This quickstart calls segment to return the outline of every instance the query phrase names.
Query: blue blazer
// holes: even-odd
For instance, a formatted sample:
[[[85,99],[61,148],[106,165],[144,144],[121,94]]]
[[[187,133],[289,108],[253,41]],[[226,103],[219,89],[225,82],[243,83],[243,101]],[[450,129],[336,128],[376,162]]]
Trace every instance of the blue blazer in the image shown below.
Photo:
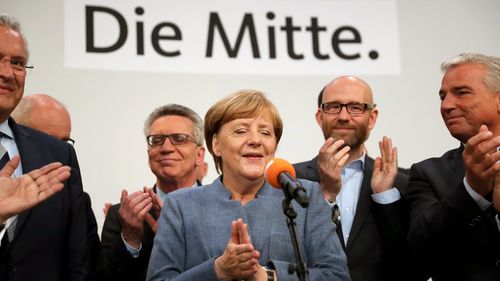
[[[231,194],[223,185],[220,177],[211,184],[203,187],[178,190],[167,195],[160,218],[158,232],[155,239],[150,261],[147,280],[217,280],[214,265],[215,259],[223,253],[230,238],[232,221],[241,218],[248,226],[253,245],[261,254],[260,265],[272,265],[277,271],[278,281],[298,280],[297,274],[288,275],[288,264],[296,262],[289,232],[282,209],[283,191],[273,188],[266,182],[258,192],[256,198],[243,207],[240,201],[231,200]],[[347,268],[346,258],[335,231],[335,227],[330,218],[330,208],[323,199],[318,184],[308,181],[301,181],[310,199],[309,207],[305,210],[293,201],[293,205],[298,215],[296,219],[299,244],[304,258],[309,270],[309,280],[350,280]]]
[[[65,183],[63,190],[33,208],[18,215],[15,233],[8,250],[8,265],[4,258],[0,259],[0,274],[8,273],[8,280],[13,281],[48,280],[55,281],[67,281],[86,280],[90,278],[92,264],[90,260],[91,250],[89,246],[88,237],[89,224],[87,214],[89,206],[88,198],[84,196],[78,163],[75,152],[72,146],[41,132],[16,124],[13,119],[9,119],[9,125],[13,131],[22,162],[23,172],[26,173],[55,161],[71,166],[71,176]]]

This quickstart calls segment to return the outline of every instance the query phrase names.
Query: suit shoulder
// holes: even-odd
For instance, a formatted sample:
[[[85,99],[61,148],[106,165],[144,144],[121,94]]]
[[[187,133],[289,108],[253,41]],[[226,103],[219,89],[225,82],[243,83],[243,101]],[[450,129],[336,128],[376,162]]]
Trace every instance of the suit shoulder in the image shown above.
[[[192,187],[182,188],[172,191],[167,194],[168,197],[174,198],[176,199],[186,197],[199,196],[201,196],[197,194],[203,193],[203,190],[207,187],[205,186],[199,186],[195,187]]]
[[[448,161],[451,159],[458,158],[456,157],[461,157],[461,152],[459,148],[455,149],[453,149],[446,152],[441,156],[439,157],[432,157],[421,161],[412,165],[413,169],[413,166],[426,167],[431,167],[444,161]]]
[[[296,170],[300,170],[305,169],[309,167],[311,167],[311,165],[312,161],[316,160],[314,158],[313,160],[304,161],[302,162],[294,163],[293,166],[295,169]]]

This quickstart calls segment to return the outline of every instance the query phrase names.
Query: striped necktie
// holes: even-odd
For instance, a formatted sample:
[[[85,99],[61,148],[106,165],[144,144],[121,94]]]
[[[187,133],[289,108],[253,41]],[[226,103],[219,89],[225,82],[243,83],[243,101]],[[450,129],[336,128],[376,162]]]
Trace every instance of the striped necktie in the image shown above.
[[[0,169],[2,169],[7,163],[10,160],[9,155],[7,151],[4,146],[0,143]],[[2,137],[3,139],[3,136]]]
[[[9,155],[5,147],[0,143],[0,169],[2,169],[7,163],[10,160]],[[9,240],[10,240],[8,234],[8,228],[5,232],[1,242],[1,246],[0,255],[4,254],[7,248],[8,248]],[[4,134],[0,132],[0,139],[5,138]]]

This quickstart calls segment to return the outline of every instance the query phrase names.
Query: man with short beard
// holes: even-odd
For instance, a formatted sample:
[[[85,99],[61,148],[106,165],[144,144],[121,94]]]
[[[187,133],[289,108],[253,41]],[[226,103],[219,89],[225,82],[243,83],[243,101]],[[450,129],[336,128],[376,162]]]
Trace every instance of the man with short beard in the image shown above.
[[[337,225],[337,233],[347,257],[351,277],[353,281],[381,280],[421,280],[409,270],[410,258],[405,240],[407,218],[402,216],[407,213],[400,198],[404,195],[408,180],[408,176],[397,168],[397,151],[390,138],[385,137],[379,143],[381,156],[374,159],[367,155],[364,145],[377,120],[378,111],[373,101],[372,91],[369,85],[360,78],[352,76],[341,76],[327,84],[319,94],[316,119],[323,132],[326,141],[315,158],[309,161],[295,164],[297,177],[319,182],[325,198],[332,207],[332,219]]]

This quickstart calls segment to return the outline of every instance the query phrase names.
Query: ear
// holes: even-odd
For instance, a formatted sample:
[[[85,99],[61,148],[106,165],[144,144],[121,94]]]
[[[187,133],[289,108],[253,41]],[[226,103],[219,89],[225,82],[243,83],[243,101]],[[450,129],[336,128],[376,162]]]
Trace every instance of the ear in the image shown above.
[[[322,127],[323,114],[322,113],[321,108],[318,108],[315,116],[316,117],[316,121],[319,126]]]
[[[497,100],[498,102],[497,105],[497,113],[500,113],[500,91],[498,91],[496,92],[497,96]]]
[[[201,146],[199,147],[197,147],[196,154],[196,160],[195,164],[198,166],[204,165],[203,164],[205,155],[205,151],[206,151],[205,147]]]
[[[212,150],[215,156],[220,157],[220,153],[219,142],[217,136],[217,134],[214,134],[212,138]]]
[[[375,106],[370,112],[369,127],[368,125],[369,130],[372,130],[375,126],[378,116],[378,110]]]

